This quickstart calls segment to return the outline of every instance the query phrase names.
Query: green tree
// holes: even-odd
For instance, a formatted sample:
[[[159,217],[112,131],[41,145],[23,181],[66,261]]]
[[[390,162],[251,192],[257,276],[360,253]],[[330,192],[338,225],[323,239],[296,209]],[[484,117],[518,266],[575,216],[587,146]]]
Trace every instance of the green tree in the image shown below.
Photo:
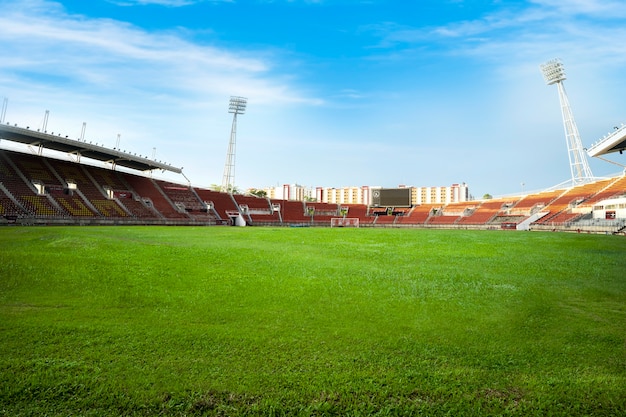
[[[258,197],[266,198],[267,196],[267,192],[264,190],[256,189],[252,188],[247,190],[248,193],[254,195]]]
[[[211,184],[209,187],[210,190],[220,192],[221,190],[221,185],[215,184]],[[232,188],[227,191],[228,192],[232,194],[239,194],[240,192],[240,190],[235,186],[232,187]]]

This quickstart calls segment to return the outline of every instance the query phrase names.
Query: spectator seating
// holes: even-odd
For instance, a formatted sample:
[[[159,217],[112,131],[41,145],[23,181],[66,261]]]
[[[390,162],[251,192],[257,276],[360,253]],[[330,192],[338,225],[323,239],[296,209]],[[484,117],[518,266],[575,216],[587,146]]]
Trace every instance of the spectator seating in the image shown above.
[[[278,211],[274,212],[272,208],[272,204],[269,199],[261,197],[249,195],[233,194],[233,197],[240,208],[241,209],[245,208],[244,219],[245,217],[249,224],[280,224],[281,220],[280,214]]]
[[[564,201],[555,200],[548,208],[551,213],[533,224],[537,225],[548,225],[552,227],[574,222],[592,211],[594,205],[603,200],[620,196],[625,195],[626,185],[626,177],[619,177],[580,186],[577,194],[570,192],[564,196]]]
[[[509,211],[509,214],[529,216],[543,209],[562,194],[564,190],[555,190],[551,191],[547,191],[531,194],[521,198]]]
[[[580,206],[590,209],[597,203],[603,200],[617,197],[626,194],[626,175],[624,175],[619,177],[610,179],[608,184],[604,187],[600,189],[591,197],[580,204]]]
[[[147,220],[151,223],[174,221],[178,224],[198,224],[232,223],[232,217],[241,213],[248,224],[271,225],[312,225],[329,226],[332,218],[345,216],[358,219],[361,225],[397,226],[426,225],[446,227],[493,227],[512,228],[537,212],[548,213],[534,223],[538,228],[569,223],[592,210],[593,205],[600,201],[626,194],[626,175],[566,189],[546,191],[523,196],[446,204],[426,204],[402,208],[371,208],[363,204],[339,204],[270,199],[238,194],[233,195],[163,180],[157,180],[135,174],[34,155],[0,149],[0,217],[59,219],[64,222],[71,222],[73,218],[85,221],[112,219],[119,221]]]
[[[374,213],[378,213],[374,215],[373,224],[382,225],[390,225],[397,224],[403,217],[407,215],[411,208],[397,208],[391,207],[389,208],[382,208],[374,209]]]
[[[123,179],[135,190],[140,190],[140,198],[145,201],[149,201],[156,210],[166,218],[171,219],[189,219],[190,217],[181,209],[177,208],[152,179],[145,177],[122,172]]]
[[[4,190],[0,189],[0,216],[9,217],[23,216],[23,215],[27,214],[26,211],[21,208],[16,204],[14,202],[7,194],[5,194]]]
[[[183,185],[161,180],[153,180],[156,184],[175,206],[179,210],[186,213],[190,217],[196,220],[203,221],[210,221],[216,218],[213,212],[207,212],[207,206],[200,198],[194,189],[194,188],[189,185]]]
[[[402,218],[402,223],[409,224],[425,224],[429,218],[433,215],[434,210],[438,210],[442,208],[440,204],[425,204],[423,205],[418,205],[413,207],[406,216]]]
[[[347,204],[340,207],[340,214],[342,208],[347,208],[346,217],[353,218],[358,218],[361,225],[370,224],[376,219],[375,216],[370,215],[369,212],[368,206],[364,204]]]
[[[451,203],[443,207],[439,210],[427,220],[427,223],[435,225],[437,224],[442,225],[456,224],[462,217],[466,210],[470,207],[474,207],[476,203],[470,202],[461,202],[457,203]]]
[[[236,203],[230,194],[220,192],[196,187],[193,189],[202,201],[207,204],[211,203],[214,207],[214,212],[217,213],[218,220],[229,221],[230,218],[228,213],[237,212],[238,210]]]
[[[323,225],[330,225],[331,219],[341,216],[340,209],[338,205],[333,203],[315,202],[305,202],[305,214],[312,220],[312,224]],[[310,213],[313,213],[311,217]]]
[[[577,212],[573,212],[572,208],[579,206],[596,195],[602,190],[609,186],[612,180],[608,179],[578,186],[565,190],[563,194],[549,204],[546,208],[551,213],[538,220],[535,224],[559,224],[574,220],[578,217],[580,217],[585,213]]]
[[[52,181],[50,173],[44,170],[42,175],[36,175],[37,178],[29,178],[23,174],[20,175],[16,162],[21,160],[23,154],[5,151],[0,151],[0,181],[25,210],[26,214],[30,216],[55,217],[64,217],[70,215],[64,210],[46,194],[38,194],[35,189],[33,181],[37,180],[42,177]],[[30,158],[29,154],[24,156]]]
[[[156,184],[169,199],[179,210],[189,212],[206,212],[206,207],[195,192],[192,187],[182,185],[160,180],[153,180]]]
[[[283,200],[275,199],[271,199],[271,204],[280,204],[281,209],[281,213],[283,224],[296,224],[311,223],[311,216],[306,214],[305,209],[305,203],[301,201]]]
[[[79,217],[93,217],[98,215],[92,204],[73,189],[68,187],[68,183],[62,180],[51,164],[58,161],[27,154],[15,154],[13,161],[21,172],[31,183],[40,185],[50,197],[54,199],[70,216]]]
[[[457,214],[450,215],[446,215],[445,213],[443,214],[437,215],[430,217],[428,221],[427,220],[427,224],[438,225],[445,225],[456,224],[461,218],[461,216]]]
[[[65,184],[73,184],[77,187],[75,191],[79,191],[100,215],[107,217],[127,217],[128,213],[114,200],[107,198],[103,189],[98,187],[92,180],[86,170],[84,165],[65,161],[50,159],[49,162],[54,171],[59,175]]]
[[[467,224],[478,225],[490,223],[501,223],[495,220],[500,215],[505,215],[508,209],[514,205],[519,199],[519,197],[514,197],[512,198],[506,198],[487,200],[480,203],[465,216],[460,219],[459,224]],[[517,219],[521,221],[525,217],[521,216]],[[513,219],[509,219],[510,222]]]
[[[108,169],[85,166],[85,170],[88,174],[101,189],[112,194],[112,196],[117,202],[121,206],[134,218],[143,219],[157,219],[164,217],[156,212],[153,207],[149,207],[144,203],[140,197],[123,179],[120,173]]]

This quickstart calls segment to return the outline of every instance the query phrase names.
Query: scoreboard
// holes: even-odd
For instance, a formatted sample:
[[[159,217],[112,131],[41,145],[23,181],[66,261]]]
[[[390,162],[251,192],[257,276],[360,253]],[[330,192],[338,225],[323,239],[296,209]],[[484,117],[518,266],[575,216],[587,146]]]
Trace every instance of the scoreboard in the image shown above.
[[[376,207],[412,207],[411,198],[411,188],[379,188],[372,190],[372,199],[371,206]]]

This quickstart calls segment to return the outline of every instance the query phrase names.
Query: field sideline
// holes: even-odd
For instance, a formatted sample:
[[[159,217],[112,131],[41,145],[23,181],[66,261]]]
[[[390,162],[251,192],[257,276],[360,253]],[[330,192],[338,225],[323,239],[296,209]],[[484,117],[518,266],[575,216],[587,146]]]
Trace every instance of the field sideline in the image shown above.
[[[626,238],[608,235],[488,231],[396,229],[207,227],[5,227],[0,229],[0,416],[125,415],[129,416],[242,415],[449,415],[460,416],[505,415],[616,416],[626,414]]]

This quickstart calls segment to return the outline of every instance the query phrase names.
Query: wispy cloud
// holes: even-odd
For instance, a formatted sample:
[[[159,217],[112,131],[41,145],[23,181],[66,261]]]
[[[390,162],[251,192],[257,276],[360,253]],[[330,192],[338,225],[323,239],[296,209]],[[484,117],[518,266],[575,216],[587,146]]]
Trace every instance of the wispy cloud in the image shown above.
[[[378,59],[396,59],[403,54],[409,55],[422,52],[421,47],[427,47],[431,53],[480,57],[484,59],[507,60],[517,56],[528,61],[549,58],[556,52],[575,55],[582,60],[620,64],[626,61],[626,57],[623,53],[623,46],[626,42],[626,28],[623,24],[626,11],[623,1],[577,0],[534,0],[524,6],[510,7],[495,10],[471,20],[454,21],[440,26],[421,26],[417,27],[388,22],[384,22],[364,27],[379,41],[372,47],[379,50]]]
[[[556,11],[561,15],[582,15],[593,16],[601,18],[621,18],[626,16],[626,9],[623,1],[619,0],[531,0],[531,3],[535,4],[544,9],[551,9]]]
[[[18,79],[37,83],[36,75],[58,77],[74,83],[74,89],[81,87],[101,91],[113,88],[121,91],[138,89],[157,92],[178,90],[197,95],[222,95],[245,89],[255,95],[259,101],[288,101],[305,102],[309,99],[298,92],[289,82],[287,77],[274,71],[277,65],[272,56],[262,51],[230,50],[188,41],[185,32],[149,33],[132,25],[108,19],[96,19],[66,14],[58,3],[39,0],[29,0],[19,3],[21,7],[6,5],[0,18],[0,37],[4,51],[0,67]]]
[[[168,7],[182,7],[209,1],[215,3],[221,1],[219,0],[107,0],[111,3],[121,6],[135,6],[156,5]],[[223,2],[231,2],[234,0],[220,0]]]

